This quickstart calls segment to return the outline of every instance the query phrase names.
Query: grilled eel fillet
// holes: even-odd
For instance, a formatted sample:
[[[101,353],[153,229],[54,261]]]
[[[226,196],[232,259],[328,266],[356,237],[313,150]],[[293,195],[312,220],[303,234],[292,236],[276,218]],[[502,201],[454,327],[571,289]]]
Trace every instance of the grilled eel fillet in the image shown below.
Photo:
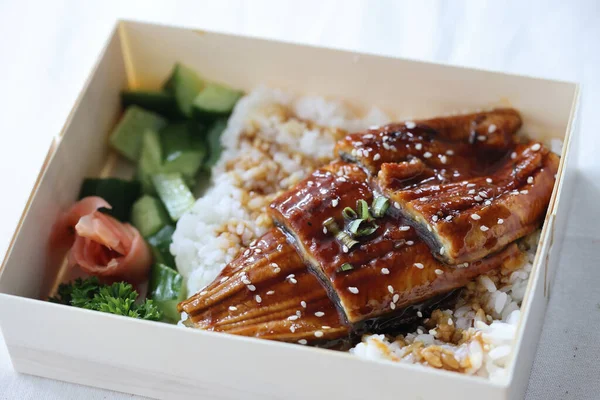
[[[539,226],[550,199],[560,158],[536,141],[517,145],[514,135],[522,123],[517,111],[510,109],[500,109],[489,112],[388,125],[359,133],[348,135],[338,143],[336,149],[341,157],[359,164],[375,177],[373,187],[392,201],[393,206],[391,213],[400,213],[428,244],[436,257],[445,263],[455,265],[475,261],[500,250],[509,243],[531,232]]]
[[[359,134],[349,135],[338,143],[337,150],[342,158],[356,163],[334,162],[318,171],[273,202],[269,211],[279,227],[272,230],[230,264],[211,285],[178,306],[188,314],[188,325],[200,328],[271,339],[314,343],[344,337],[357,331],[362,322],[375,318],[393,318],[411,306],[464,285],[478,275],[503,265],[521,263],[523,255],[515,243],[507,244],[536,227],[548,202],[558,159],[536,143],[516,146],[512,136],[522,123],[515,110],[497,110],[493,112],[391,125]],[[323,220],[333,216],[342,225],[341,211],[345,206],[355,207],[357,198],[372,202],[374,190],[385,193],[396,205],[378,222],[379,228],[349,251],[323,229]],[[501,228],[481,229],[492,217]],[[455,218],[460,228],[457,233],[447,228]],[[457,214],[444,214],[455,204],[465,205],[452,210]],[[465,196],[480,196],[483,201],[465,200]],[[340,271],[344,262],[353,266],[352,270]],[[519,202],[515,190],[527,199]],[[461,237],[469,243],[460,246]],[[474,210],[481,218],[471,217]],[[490,193],[485,199],[480,192]]]

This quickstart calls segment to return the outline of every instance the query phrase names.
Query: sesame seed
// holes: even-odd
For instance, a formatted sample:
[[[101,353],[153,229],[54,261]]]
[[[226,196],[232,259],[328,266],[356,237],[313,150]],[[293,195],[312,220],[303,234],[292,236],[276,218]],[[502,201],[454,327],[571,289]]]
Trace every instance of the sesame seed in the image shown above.
[[[468,191],[468,194],[475,194],[476,190],[475,192],[475,189],[472,189]]]
[[[348,253],[349,249],[348,246],[344,245],[342,246],[342,250],[344,253]]]
[[[393,311],[396,307],[396,304],[394,303],[390,303],[390,307]]]
[[[407,121],[406,123],[405,121],[405,125],[408,129],[412,129],[416,127],[416,126],[415,122],[411,121]]]
[[[400,204],[397,202],[395,202],[393,203],[395,208],[400,209]]]
[[[348,289],[351,293],[356,294],[360,293],[359,292],[358,288],[354,287],[348,287]]]
[[[392,295],[394,292],[394,288],[390,285],[389,284],[387,288],[388,290]]]
[[[480,228],[480,230],[484,232],[489,230],[489,228],[487,226],[483,225],[481,225]]]
[[[387,150],[390,150],[390,146],[387,142],[383,142],[383,148]]]
[[[261,303],[262,301],[262,299],[260,295],[256,295],[255,298],[255,299],[257,303]]]
[[[445,253],[445,248],[443,247],[441,247],[439,252],[441,256],[442,255]]]
[[[416,268],[421,269],[425,268],[423,267],[425,266],[421,263],[415,263],[413,264]]]
[[[531,150],[536,151],[540,150],[541,146],[539,143],[535,143],[531,148]]]
[[[421,143],[417,143],[416,145],[415,143],[415,148],[416,150],[420,150],[422,149],[422,145]]]
[[[325,314],[324,312],[320,311],[316,312],[313,314],[317,317],[319,317],[319,318],[324,316]]]
[[[410,226],[408,226],[404,225],[406,226],[402,226],[398,229],[400,229],[400,231],[408,231],[410,228]]]
[[[445,272],[444,271],[440,269],[436,269],[435,272],[437,275],[441,275]]]
[[[281,268],[277,267],[275,267],[274,270],[275,273],[277,273],[281,272]]]
[[[420,328],[418,328],[417,331],[418,334],[420,335],[424,333],[424,331]]]
[[[414,241],[410,240],[408,241],[406,241],[406,245],[411,246],[414,244]]]
[[[448,163],[447,162],[447,157],[443,155],[441,156],[440,157],[440,161],[444,164]]]
[[[445,217],[446,222],[447,221],[451,221],[453,217],[452,215],[449,215]]]
[[[424,158],[428,158],[432,157],[432,153],[430,152],[425,152],[423,155]]]
[[[417,311],[417,315],[420,319],[421,317],[422,319],[423,315],[421,311]]]
[[[426,225],[429,232],[432,232],[432,229],[430,225]]]
[[[243,284],[244,283],[246,285],[251,285],[251,281],[248,280],[247,277],[244,276],[241,280]]]
[[[491,133],[495,132],[497,127],[496,126],[495,124],[490,124],[488,128],[488,132]]]
[[[303,308],[306,308],[307,307],[307,303],[305,301],[301,301],[300,303]]]
[[[390,273],[389,269],[387,268],[382,268],[381,271],[382,274],[386,275]]]
[[[290,283],[295,284],[297,283],[297,280],[294,278],[290,278],[289,281]]]
[[[246,249],[243,254],[243,256],[248,256],[250,253],[250,249]]]
[[[517,155],[517,154],[516,152],[512,152],[511,155],[511,159],[516,159]]]
[[[478,141],[485,141],[487,140],[487,136],[481,135],[480,134],[477,138]]]
[[[261,249],[255,249],[255,253],[260,254],[262,252]]]
[[[472,213],[470,217],[474,220],[479,220],[482,218],[479,215],[474,213],[473,215]]]
[[[205,290],[202,291],[198,294],[202,295],[202,296],[207,294],[208,292]]]
[[[293,334],[294,333],[296,329],[295,326],[291,325],[293,326],[290,326],[290,330]]]
[[[433,222],[437,222],[439,218],[437,215],[433,215],[432,220]]]
[[[321,331],[315,331],[314,334],[315,337],[321,337],[323,336],[323,332]]]
[[[296,315],[299,319],[300,318],[302,314],[301,311],[297,310],[299,311],[296,311]]]
[[[226,276],[222,278],[221,277],[220,283],[222,283],[228,280],[230,278]]]
[[[452,326],[453,325],[453,321],[450,317],[447,322],[448,325]]]
[[[437,333],[438,332],[434,329],[432,329],[428,331],[429,334],[435,336]]]
[[[488,206],[491,205],[492,201],[491,203],[491,200],[486,200],[484,203],[484,205]]]
[[[328,233],[328,231],[326,227],[324,225],[323,229],[323,233],[326,234]]]
[[[287,319],[291,321],[297,320],[299,317],[296,315],[292,315],[287,318]]]
[[[486,178],[486,182],[488,183],[492,183],[492,179],[490,178]]]
[[[520,193],[523,194],[527,194],[528,192],[528,190],[521,190]]]
[[[304,339],[300,339],[299,341],[298,339],[298,343],[304,345],[308,344],[307,343],[307,340]]]
[[[473,183],[469,183],[465,186],[468,187],[474,187],[477,185]]]
[[[232,311],[236,311],[237,309],[237,307],[233,306],[229,306],[229,310]]]
[[[478,201],[483,201],[483,198],[481,196],[477,195],[475,197],[474,195],[474,200],[480,202]]]
[[[531,176],[527,178],[527,182],[528,184],[532,184],[533,182],[533,177]]]
[[[445,154],[450,156],[454,155],[454,151],[452,150],[448,150],[445,152],[447,153]]]
[[[270,290],[265,294],[269,295],[273,295],[275,292],[276,291]]]
[[[393,298],[392,299],[393,303],[397,303],[398,301],[400,296],[398,295],[400,294],[394,294]]]
[[[333,207],[337,207],[337,206],[339,203],[339,199],[335,198],[337,199],[333,199],[331,203]]]
[[[488,197],[487,193],[483,191],[481,191],[478,193],[481,197],[486,198]]]
[[[331,329],[331,327],[329,326],[323,326],[320,328],[325,329]]]
[[[500,218],[499,218],[497,222],[497,223],[501,225],[502,224],[504,223],[504,220]]]
[[[295,277],[295,274],[291,274],[287,276],[286,275],[286,279],[290,279]]]
[[[257,288],[253,285],[251,284],[246,287],[251,291],[255,291],[256,289]]]
[[[381,158],[380,154],[378,153],[374,155],[373,160],[377,161],[378,160]]]

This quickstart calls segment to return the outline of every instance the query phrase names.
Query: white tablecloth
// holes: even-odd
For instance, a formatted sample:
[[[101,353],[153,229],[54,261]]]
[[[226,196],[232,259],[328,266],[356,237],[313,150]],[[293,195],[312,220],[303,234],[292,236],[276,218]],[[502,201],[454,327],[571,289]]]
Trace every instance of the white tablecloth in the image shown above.
[[[60,130],[115,20],[120,17],[193,26],[203,28],[439,62],[583,82],[579,183],[559,272],[556,279],[527,394],[527,399],[600,399],[600,268],[597,250],[600,244],[600,232],[594,224],[600,220],[600,158],[597,154],[600,144],[600,9],[597,1],[532,1],[528,2],[440,1],[399,2],[389,1],[257,1],[165,2],[104,0],[100,1],[33,1],[0,0],[0,149],[0,181],[2,197],[0,211],[0,254],[4,253],[52,137]],[[133,396],[14,373],[0,334],[0,399],[125,399]]]

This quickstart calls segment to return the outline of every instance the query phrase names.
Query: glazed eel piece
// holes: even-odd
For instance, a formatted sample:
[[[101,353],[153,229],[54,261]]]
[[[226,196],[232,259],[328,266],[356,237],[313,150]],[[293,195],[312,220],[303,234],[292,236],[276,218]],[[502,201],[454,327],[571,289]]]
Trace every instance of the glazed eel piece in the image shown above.
[[[280,229],[274,228],[260,238],[228,265],[224,269],[216,279],[202,291],[179,304],[179,311],[188,313],[188,317],[184,324],[196,328],[283,341],[318,343],[348,337],[349,328],[329,298],[326,291],[314,275],[310,273],[292,245],[287,242],[286,237]]]
[[[368,204],[372,203],[374,195],[369,185],[367,174],[357,165],[339,161],[318,170],[291,190],[274,200],[269,210],[275,222],[285,230],[312,272],[317,276],[349,324],[357,331],[360,323],[373,318],[391,317],[395,312],[465,285],[477,276],[507,263],[520,262],[520,249],[514,244],[497,253],[459,268],[443,264],[434,257],[429,247],[401,215],[388,214],[376,220],[378,227],[372,234],[357,239],[359,243],[349,249],[324,227],[324,222],[332,217],[341,228],[349,222],[342,217],[342,210],[346,207],[356,208],[357,200],[365,200]]]
[[[340,156],[359,164],[375,177],[373,184],[376,189],[390,199],[394,206],[390,212],[402,215],[428,244],[436,257],[445,263],[457,265],[472,262],[500,250],[509,243],[533,231],[541,222],[550,199],[560,159],[539,143],[517,144],[514,135],[521,124],[519,114],[513,109],[500,109],[489,112],[388,125],[360,133],[348,135],[336,145]]]

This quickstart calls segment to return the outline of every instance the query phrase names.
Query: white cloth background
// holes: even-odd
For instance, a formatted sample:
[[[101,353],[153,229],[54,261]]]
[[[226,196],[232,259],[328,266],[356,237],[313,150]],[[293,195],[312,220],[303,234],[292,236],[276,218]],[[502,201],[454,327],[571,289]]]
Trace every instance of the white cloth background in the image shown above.
[[[600,243],[598,200],[600,196],[599,118],[600,96],[600,4],[596,1],[517,1],[505,2],[469,1],[293,1],[164,1],[20,1],[0,0],[0,188],[0,254],[4,253],[53,135],[59,132],[115,20],[119,17],[185,25],[209,29],[396,56],[575,81],[583,83],[581,134],[579,153],[579,182],[559,272],[556,279],[526,399],[600,399],[600,268],[597,249]],[[0,399],[125,399],[133,396],[14,373],[0,334]]]

